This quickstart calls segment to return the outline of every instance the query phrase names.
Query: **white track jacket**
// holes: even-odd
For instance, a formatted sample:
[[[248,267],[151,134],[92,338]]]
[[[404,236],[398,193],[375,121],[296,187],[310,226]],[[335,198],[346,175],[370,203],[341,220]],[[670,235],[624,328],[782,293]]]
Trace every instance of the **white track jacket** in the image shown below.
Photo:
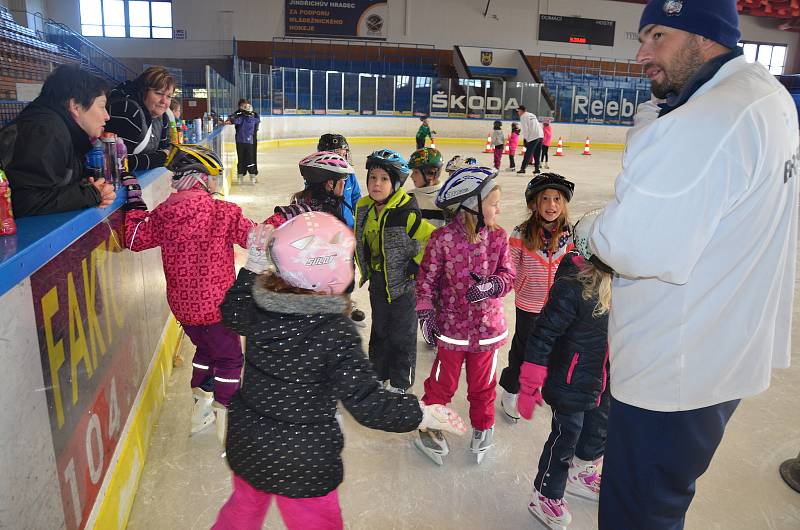
[[[798,116],[794,103],[785,88],[760,64],[747,64],[742,56],[728,61],[680,107],[652,121],[652,106],[641,109],[651,113],[629,135],[621,172],[615,183],[615,196],[593,225],[589,241],[596,253],[620,275],[614,279],[609,330],[612,395],[619,401],[653,411],[692,410],[759,393],[769,386],[771,369],[789,365],[797,238],[799,158]]]

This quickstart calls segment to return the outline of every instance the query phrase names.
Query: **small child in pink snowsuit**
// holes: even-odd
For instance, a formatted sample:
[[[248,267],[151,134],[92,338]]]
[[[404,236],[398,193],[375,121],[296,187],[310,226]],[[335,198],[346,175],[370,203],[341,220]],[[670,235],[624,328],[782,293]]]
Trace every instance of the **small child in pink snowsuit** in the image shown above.
[[[511,124],[511,132],[508,139],[508,145],[509,167],[508,171],[512,171],[516,169],[515,164],[515,155],[518,145],[519,141],[520,129],[518,124],[515,122]]]
[[[122,181],[128,188],[125,223],[125,246],[135,252],[160,247],[166,283],[166,295],[171,311],[197,349],[192,360],[193,370],[191,382],[194,404],[191,422],[191,434],[199,432],[216,420],[220,438],[224,433],[226,408],[240,384],[243,356],[239,335],[223,325],[219,306],[235,279],[234,244],[247,248],[248,234],[255,224],[244,216],[239,206],[230,202],[214,199],[212,195],[216,190],[214,175],[221,173],[221,164],[213,152],[201,146],[173,146],[165,167],[175,172],[171,185],[176,191],[149,213],[142,199],[138,183],[133,175],[127,175]]]
[[[548,152],[552,142],[552,129],[550,121],[545,121],[543,124],[543,137],[542,144],[541,161],[545,169],[549,169],[549,157]]]
[[[479,464],[493,443],[497,350],[506,342],[508,334],[502,299],[513,287],[515,274],[511,260],[506,232],[496,224],[499,211],[500,190],[495,179],[496,171],[483,167],[468,167],[456,171],[445,183],[437,196],[437,206],[448,209],[454,216],[453,221],[432,233],[417,276],[417,311],[425,342],[438,345],[437,355],[428,378],[424,384],[425,393],[421,401],[427,404],[448,404],[457,389],[462,363],[466,366],[470,418],[473,428],[470,450],[475,454]],[[420,431],[416,446],[439,465],[450,450],[440,431]]]

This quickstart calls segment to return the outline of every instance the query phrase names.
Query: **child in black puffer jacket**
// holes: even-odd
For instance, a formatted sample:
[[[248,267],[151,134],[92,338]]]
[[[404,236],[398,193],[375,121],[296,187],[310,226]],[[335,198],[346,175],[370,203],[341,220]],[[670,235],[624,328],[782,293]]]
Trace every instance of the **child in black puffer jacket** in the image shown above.
[[[565,528],[572,520],[563,492],[596,501],[599,499],[602,459],[605,449],[609,403],[608,392],[608,358],[607,335],[612,271],[588,250],[588,231],[599,211],[585,215],[574,228],[575,250],[564,258],[557,272],[547,300],[528,339],[519,380],[518,410],[523,417],[531,420],[535,405],[542,405],[543,398],[552,408],[552,422],[551,433],[542,451],[529,510],[535,517],[551,528]]]
[[[220,307],[225,325],[246,337],[246,375],[227,412],[226,456],[233,473],[233,493],[220,512],[213,529],[261,528],[273,495],[288,528],[342,529],[342,520],[336,489],[343,479],[342,432],[334,414],[339,400],[358,422],[368,427],[393,432],[408,432],[427,427],[463,434],[467,429],[460,417],[442,405],[423,406],[415,396],[390,393],[382,388],[363,352],[359,335],[347,314],[350,300],[343,293],[352,281],[354,236],[347,226],[328,213],[310,212],[293,217],[275,230],[271,225],[260,225],[250,234],[248,261]]]

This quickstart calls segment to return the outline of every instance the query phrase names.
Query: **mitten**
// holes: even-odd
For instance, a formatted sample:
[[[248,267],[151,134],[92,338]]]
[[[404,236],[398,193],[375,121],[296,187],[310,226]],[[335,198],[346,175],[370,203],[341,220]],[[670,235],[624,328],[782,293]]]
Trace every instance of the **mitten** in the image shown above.
[[[260,274],[268,270],[274,270],[274,265],[269,255],[268,248],[268,244],[271,236],[274,231],[274,227],[266,224],[258,224],[249,231],[247,240],[248,252],[248,256],[245,268],[257,274]]]
[[[122,174],[121,181],[122,185],[127,189],[127,198],[123,208],[125,211],[134,210],[147,210],[147,206],[141,198],[141,188],[135,175],[134,174],[126,172]]]
[[[500,296],[502,294],[504,285],[501,278],[494,275],[486,276],[482,276],[475,273],[470,273],[473,279],[476,283],[467,289],[466,298],[471,303],[479,302],[487,299]]]
[[[522,417],[529,420],[532,419],[535,407],[540,406],[544,403],[541,393],[541,389],[547,377],[547,367],[528,362],[523,362],[519,378],[520,388],[517,404],[518,411]]]
[[[431,346],[436,346],[436,339],[440,332],[436,323],[435,312],[432,308],[427,310],[421,310],[417,312],[421,331],[424,341]]]
[[[419,430],[426,430],[430,429],[444,431],[459,435],[463,435],[467,429],[466,424],[460,416],[449,408],[440,404],[426,405],[420,401],[420,406],[423,413],[423,418],[418,427]]]

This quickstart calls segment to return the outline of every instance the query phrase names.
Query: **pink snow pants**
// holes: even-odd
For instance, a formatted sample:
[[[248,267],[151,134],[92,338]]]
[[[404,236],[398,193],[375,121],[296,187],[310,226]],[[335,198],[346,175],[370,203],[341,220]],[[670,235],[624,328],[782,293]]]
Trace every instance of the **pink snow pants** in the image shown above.
[[[341,512],[336,489],[324,496],[308,498],[291,498],[258,490],[241,478],[233,474],[233,493],[221,509],[211,530],[261,530],[273,497],[274,497],[284,522],[288,530],[343,530],[343,525]]]
[[[469,414],[472,426],[480,430],[486,430],[494,425],[494,415],[496,392],[496,378],[497,350],[477,352],[454,351],[439,347],[429,376],[424,383],[425,393],[421,400],[426,404],[449,404],[458,386],[462,363],[466,363],[467,397],[470,405]]]

